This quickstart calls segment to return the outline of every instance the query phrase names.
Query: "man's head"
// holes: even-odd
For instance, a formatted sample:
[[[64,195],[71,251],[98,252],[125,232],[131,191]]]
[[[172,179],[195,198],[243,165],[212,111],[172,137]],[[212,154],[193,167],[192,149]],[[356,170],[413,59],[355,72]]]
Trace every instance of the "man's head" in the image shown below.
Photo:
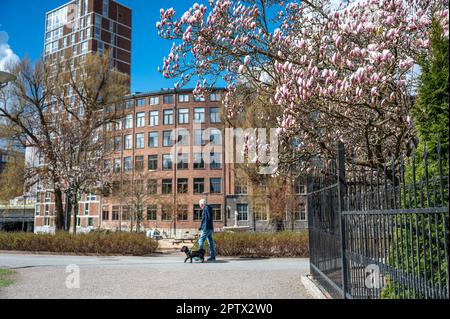
[[[204,209],[203,208],[206,206],[206,202],[207,203],[205,199],[201,199],[199,202],[200,208]]]

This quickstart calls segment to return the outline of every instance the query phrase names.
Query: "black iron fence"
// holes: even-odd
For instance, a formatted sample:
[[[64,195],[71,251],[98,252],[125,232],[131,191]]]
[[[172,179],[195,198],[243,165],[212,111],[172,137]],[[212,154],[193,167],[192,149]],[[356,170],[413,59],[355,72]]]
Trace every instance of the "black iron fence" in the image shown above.
[[[443,173],[439,145],[433,162],[434,166],[430,168],[426,148],[419,165],[413,155],[409,158],[397,158],[377,168],[361,167],[345,161],[343,145],[339,145],[335,159],[320,162],[312,171],[308,179],[308,216],[310,243],[310,257],[311,273],[334,298],[449,298],[449,212],[448,208],[449,180]]]

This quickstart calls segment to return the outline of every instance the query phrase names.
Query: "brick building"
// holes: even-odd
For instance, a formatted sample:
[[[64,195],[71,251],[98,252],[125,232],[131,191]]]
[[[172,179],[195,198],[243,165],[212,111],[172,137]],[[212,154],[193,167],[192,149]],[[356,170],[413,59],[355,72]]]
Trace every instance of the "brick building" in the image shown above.
[[[130,75],[131,71],[131,58],[132,18],[131,9],[111,0],[74,0],[59,7],[47,13],[46,18],[44,52],[44,56],[46,60],[54,60],[58,58],[63,61],[68,61],[72,59],[81,59],[88,54],[96,52],[100,53],[109,52],[113,66],[117,67],[119,71]]]
[[[232,164],[226,164],[223,148],[224,122],[221,117],[223,90],[217,89],[204,99],[195,98],[191,90],[179,90],[167,89],[154,92],[130,94],[121,105],[125,110],[124,119],[104,128],[111,133],[112,156],[105,164],[112,170],[111,187],[95,194],[83,194],[79,202],[77,225],[80,232],[98,228],[117,230],[130,230],[131,219],[137,208],[142,216],[141,230],[158,228],[173,236],[178,236],[197,230],[201,217],[198,201],[204,197],[213,208],[215,228],[219,229],[224,226],[236,224],[258,230],[270,230],[268,206],[254,205],[249,200],[247,190],[251,191],[242,178],[235,179],[235,172]],[[75,58],[94,52],[105,52],[108,48],[114,64],[120,71],[130,74],[131,54],[131,10],[113,1],[103,0],[78,0],[69,3],[46,14],[45,58],[59,57],[63,59]],[[37,181],[31,193],[36,194],[35,232],[53,232],[55,228],[54,198],[51,190],[42,189]],[[299,211],[294,220],[285,221],[297,229],[306,227],[305,211]],[[39,155],[27,148],[27,161],[40,166]]]

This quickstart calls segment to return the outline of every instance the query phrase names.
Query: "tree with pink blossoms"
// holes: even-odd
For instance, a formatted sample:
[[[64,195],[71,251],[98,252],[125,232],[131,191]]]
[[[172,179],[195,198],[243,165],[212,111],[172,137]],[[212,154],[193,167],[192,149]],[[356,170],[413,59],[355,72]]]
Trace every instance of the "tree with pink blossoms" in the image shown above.
[[[173,45],[160,70],[164,77],[178,79],[177,87],[196,80],[195,94],[203,95],[221,78],[228,84],[224,103],[229,117],[235,117],[243,106],[235,88],[240,83],[253,88],[258,94],[266,96],[272,106],[282,110],[282,115],[276,119],[280,134],[285,137],[295,137],[301,139],[300,152],[305,156],[332,156],[337,141],[343,141],[358,164],[375,167],[409,147],[414,138],[414,125],[410,115],[419,73],[415,65],[420,55],[427,54],[430,47],[430,28],[433,21],[439,22],[448,40],[448,1],[440,0],[366,0],[350,1],[335,8],[335,1],[319,0],[280,2],[261,0],[246,1],[210,0],[209,5],[195,4],[179,17],[173,8],[160,11],[161,19],[156,26],[161,37],[173,41]]]

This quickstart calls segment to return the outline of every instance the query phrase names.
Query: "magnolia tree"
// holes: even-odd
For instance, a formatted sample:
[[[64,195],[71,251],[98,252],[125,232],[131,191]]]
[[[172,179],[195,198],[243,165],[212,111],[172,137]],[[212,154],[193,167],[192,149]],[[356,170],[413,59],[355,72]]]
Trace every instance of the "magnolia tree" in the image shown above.
[[[448,1],[440,0],[372,0],[350,1],[335,7],[336,1],[319,0],[282,2],[259,0],[248,1],[210,0],[208,6],[196,4],[178,18],[173,8],[160,11],[161,19],[156,25],[162,38],[173,41],[173,46],[160,71],[167,78],[179,78],[178,87],[196,79],[195,93],[202,95],[221,77],[228,84],[224,103],[229,117],[236,117],[243,106],[236,90],[238,82],[253,87],[258,94],[267,96],[272,105],[282,109],[282,115],[276,118],[278,131],[282,136],[300,138],[299,148],[304,157],[320,155],[330,156],[334,153],[337,140],[344,142],[358,164],[375,167],[384,162],[388,157],[397,155],[413,141],[414,127],[410,115],[416,83],[417,73],[414,66],[419,56],[428,52],[430,46],[429,31],[432,21],[437,21],[444,30],[444,36],[448,38]]]

